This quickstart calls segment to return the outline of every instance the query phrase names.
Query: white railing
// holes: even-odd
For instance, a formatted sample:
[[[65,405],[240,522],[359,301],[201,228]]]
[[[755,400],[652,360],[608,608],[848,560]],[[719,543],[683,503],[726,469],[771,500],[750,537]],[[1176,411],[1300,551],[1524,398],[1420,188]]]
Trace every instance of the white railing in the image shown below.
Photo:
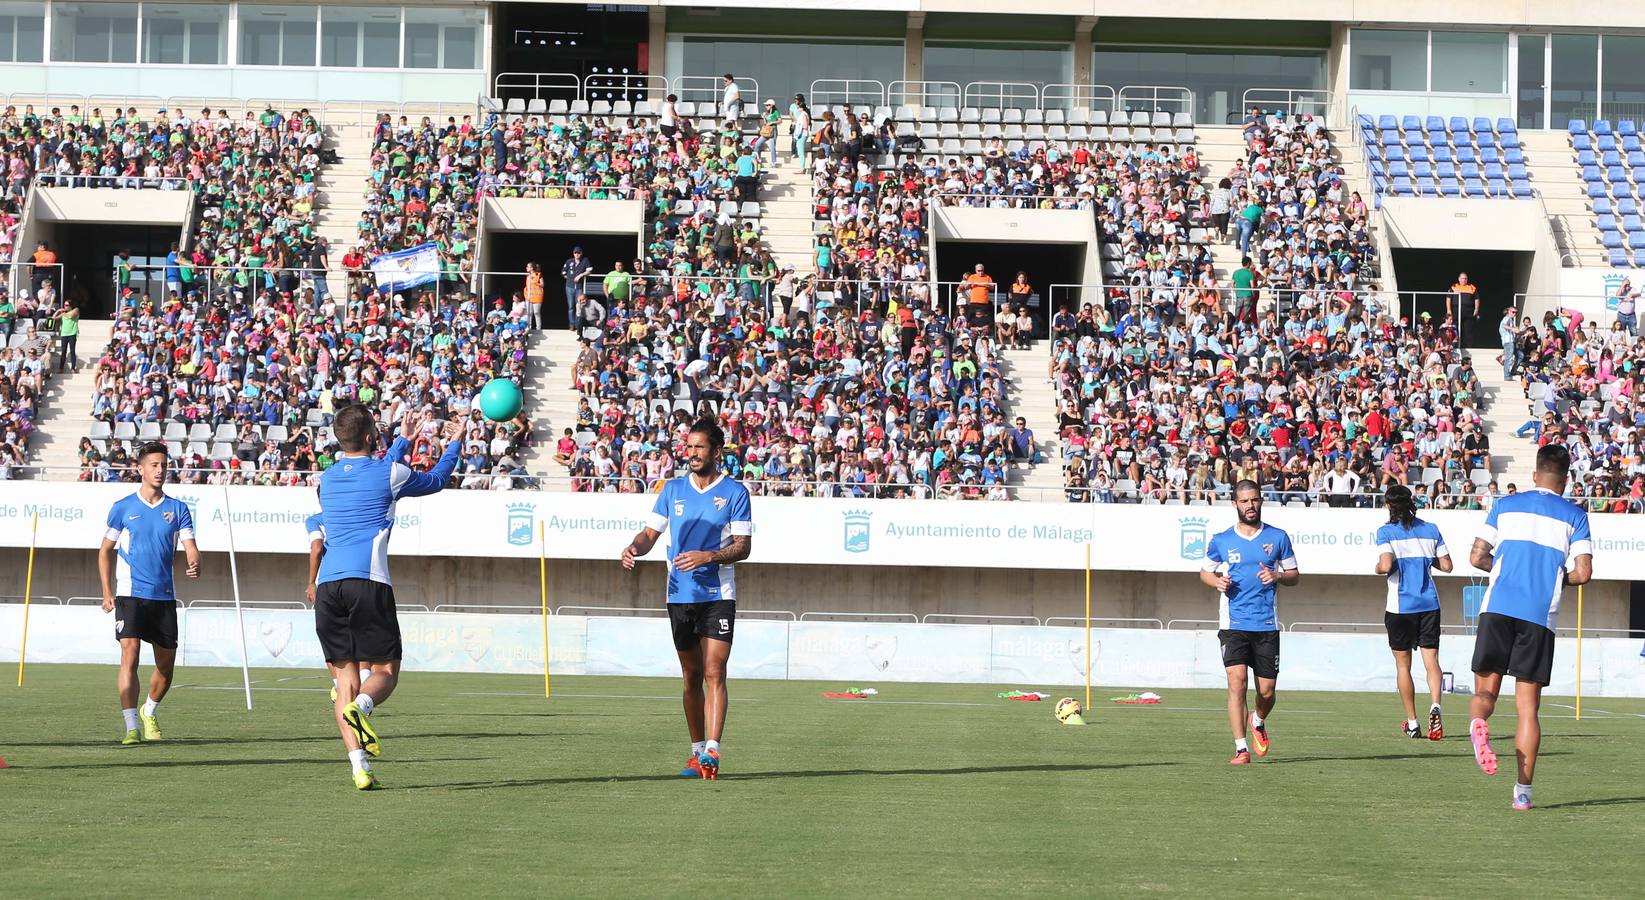
[[[1004,109],[1008,108],[1029,109],[1041,107],[1040,89],[1036,84],[1019,82],[973,82],[965,85],[962,93],[963,105],[967,107]]]
[[[493,87],[496,96],[504,97],[510,94],[529,95],[529,99],[557,99],[578,100],[583,99],[583,79],[572,73],[506,72],[497,75],[493,80]]]
[[[1192,116],[1195,112],[1194,94],[1190,89],[1176,86],[1150,85],[1128,85],[1120,88],[1117,94],[1116,109],[1134,111],[1186,113]]]
[[[1241,119],[1254,107],[1262,109],[1265,113],[1282,112],[1290,116],[1307,114],[1323,120],[1326,125],[1333,124],[1327,114],[1332,104],[1330,91],[1322,89],[1252,88],[1243,92],[1239,115]]]
[[[1117,93],[1112,86],[1097,84],[1055,83],[1045,85],[1041,91],[1042,103],[1046,109],[1056,108],[1098,110],[1112,112],[1116,107]]]
[[[960,106],[963,95],[962,87],[958,82],[937,81],[900,80],[891,82],[887,87],[887,102],[894,108],[906,105],[919,107],[928,106],[936,108]]]
[[[671,90],[683,102],[706,103],[718,110],[725,88],[723,75],[703,76],[682,75],[672,79]],[[760,101],[759,82],[750,76],[737,76],[734,80],[738,86],[742,104],[742,112],[745,116],[754,114],[759,108]]]
[[[878,106],[886,104],[886,84],[880,80],[843,78],[839,79],[817,79],[811,83],[807,99],[812,106],[821,108],[841,104]]]

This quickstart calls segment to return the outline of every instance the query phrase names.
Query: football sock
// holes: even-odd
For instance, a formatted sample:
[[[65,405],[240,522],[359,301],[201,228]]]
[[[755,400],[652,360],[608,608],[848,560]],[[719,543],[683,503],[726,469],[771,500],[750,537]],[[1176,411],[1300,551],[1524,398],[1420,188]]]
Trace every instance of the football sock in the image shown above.
[[[1439,711],[1441,710],[1441,704],[1437,703],[1431,703],[1430,712]]]
[[[354,771],[360,771],[369,770],[366,751],[362,749],[349,751],[348,756],[351,766]]]
[[[718,752],[720,745],[717,740],[707,740],[704,744],[704,752]]]
[[[366,669],[361,672],[360,677],[360,683],[363,687],[373,674],[372,670]]]
[[[370,695],[363,693],[358,693],[355,698],[355,702],[362,714],[368,716],[372,714],[375,705]]]
[[[122,709],[122,714],[127,731],[139,728],[138,717],[138,712],[136,708]]]
[[[1406,723],[1406,728],[1409,730],[1416,730],[1418,727],[1418,721],[1415,719],[1409,719]]]
[[[695,741],[691,743],[691,752],[693,756],[700,754],[704,749],[706,741]]]
[[[1236,752],[1244,751],[1249,753],[1249,746],[1246,738],[1235,739]]]
[[[1522,795],[1526,802],[1530,802],[1532,793],[1532,786],[1525,784],[1516,784],[1514,787],[1513,798],[1517,801]]]
[[[155,713],[160,702],[151,698],[146,700],[142,709],[142,715],[152,717]]]
[[[1264,718],[1259,715],[1253,714],[1252,719],[1252,726],[1255,728],[1260,728],[1264,727]]]

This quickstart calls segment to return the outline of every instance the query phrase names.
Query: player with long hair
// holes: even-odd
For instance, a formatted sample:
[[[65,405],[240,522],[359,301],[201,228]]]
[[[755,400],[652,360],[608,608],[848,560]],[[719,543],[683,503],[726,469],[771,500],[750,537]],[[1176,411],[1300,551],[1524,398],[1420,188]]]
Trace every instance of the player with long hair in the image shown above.
[[[1385,624],[1396,665],[1398,689],[1406,714],[1402,730],[1406,737],[1440,741],[1444,735],[1440,700],[1442,675],[1438,659],[1441,619],[1438,592],[1431,571],[1451,572],[1453,564],[1439,528],[1417,517],[1412,492],[1404,485],[1394,484],[1387,489],[1384,502],[1390,520],[1376,531],[1377,562],[1375,572],[1387,578]],[[1431,701],[1426,732],[1422,730],[1416,716],[1414,685],[1411,672],[1413,646],[1421,649]]]

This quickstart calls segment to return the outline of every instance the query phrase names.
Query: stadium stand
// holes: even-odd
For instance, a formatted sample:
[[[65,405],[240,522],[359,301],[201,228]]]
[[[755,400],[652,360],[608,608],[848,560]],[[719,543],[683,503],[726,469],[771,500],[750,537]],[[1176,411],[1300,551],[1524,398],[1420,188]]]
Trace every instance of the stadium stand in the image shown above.
[[[1510,118],[1466,117],[1372,115],[1361,113],[1357,121],[1378,204],[1383,197],[1527,198],[1535,195],[1515,122]]]
[[[1640,186],[1645,183],[1645,152],[1642,148],[1637,123],[1629,118],[1615,123],[1602,119],[1590,123],[1574,118],[1567,125],[1571,148],[1581,172],[1583,189],[1589,200],[1605,254],[1612,266],[1622,268],[1645,265],[1645,228],[1640,219]]]

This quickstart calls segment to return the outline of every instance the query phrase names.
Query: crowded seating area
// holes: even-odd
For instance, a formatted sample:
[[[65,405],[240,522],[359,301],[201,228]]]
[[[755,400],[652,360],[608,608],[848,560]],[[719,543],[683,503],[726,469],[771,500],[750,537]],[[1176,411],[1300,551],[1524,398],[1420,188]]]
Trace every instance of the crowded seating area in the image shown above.
[[[97,360],[91,430],[79,445],[82,481],[133,481],[132,456],[139,443],[165,440],[182,481],[227,484],[312,485],[339,450],[330,430],[333,412],[345,403],[360,402],[373,408],[386,431],[409,409],[429,409],[434,417],[468,422],[458,479],[463,487],[501,489],[529,486],[522,458],[533,439],[531,420],[524,414],[500,425],[486,421],[472,403],[480,387],[492,377],[508,377],[524,384],[529,313],[522,302],[508,308],[498,299],[488,309],[472,294],[447,297],[437,306],[431,293],[368,291],[346,301],[328,300],[312,311],[268,287],[209,299],[194,296],[153,309],[140,309],[120,320]],[[406,461],[418,469],[433,462],[432,432],[410,446]]]
[[[1527,415],[1514,437],[1534,447],[1556,442],[1568,446],[1573,464],[1567,495],[1594,512],[1645,513],[1645,458],[1639,430],[1645,426],[1645,406],[1640,402],[1645,348],[1631,324],[1620,317],[1607,325],[1591,320],[1571,308],[1547,312],[1539,326],[1527,317],[1517,327],[1512,354],[1508,360],[1526,393]],[[1625,281],[1623,291],[1633,292]]]

